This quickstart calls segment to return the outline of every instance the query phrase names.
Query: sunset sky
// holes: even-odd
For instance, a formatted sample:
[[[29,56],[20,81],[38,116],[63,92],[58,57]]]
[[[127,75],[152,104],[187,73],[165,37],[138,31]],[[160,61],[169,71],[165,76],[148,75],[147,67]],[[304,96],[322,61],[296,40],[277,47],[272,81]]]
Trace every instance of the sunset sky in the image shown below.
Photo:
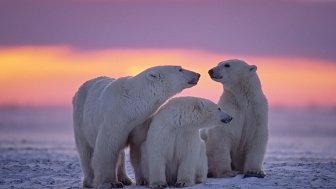
[[[217,102],[223,87],[209,78],[207,71],[222,60],[237,58],[258,66],[258,72],[266,95],[271,106],[300,107],[318,106],[323,107],[336,107],[336,1],[320,0],[245,0],[241,1],[203,0],[140,0],[136,1],[126,0],[60,0],[56,1],[40,0],[2,0],[0,4],[0,105],[31,106],[70,106],[71,99],[80,84],[94,77],[105,75],[116,78],[127,75],[134,75],[149,67],[157,65],[179,65],[203,74],[199,84],[193,88],[184,91],[181,95],[190,95],[208,98]]]

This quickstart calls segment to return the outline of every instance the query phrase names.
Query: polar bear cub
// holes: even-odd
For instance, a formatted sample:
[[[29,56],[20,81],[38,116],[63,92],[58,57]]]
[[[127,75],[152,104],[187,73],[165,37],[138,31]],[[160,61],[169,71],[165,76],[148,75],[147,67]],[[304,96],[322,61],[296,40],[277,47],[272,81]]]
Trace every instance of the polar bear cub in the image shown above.
[[[123,184],[131,184],[131,180],[127,176],[124,169],[119,164],[123,165],[123,150],[127,144],[127,140],[130,133],[137,125],[141,125],[150,116],[169,98],[185,89],[196,85],[199,79],[200,74],[184,69],[179,66],[157,66],[148,69],[132,77],[124,77],[117,79],[106,77],[100,77],[88,81],[81,86],[73,99],[73,110],[74,132],[76,144],[80,159],[81,166],[84,176],[83,187],[123,187]]]
[[[168,186],[183,187],[191,186],[197,183],[201,183],[205,181],[207,173],[207,159],[204,141],[200,138],[199,129],[217,124],[223,124],[231,121],[233,118],[224,112],[214,103],[209,100],[193,97],[178,97],[172,99],[157,112],[152,119],[146,139],[141,148],[141,163],[144,180],[148,181],[150,188],[163,188]]]
[[[256,72],[257,67],[253,65],[249,65],[243,61],[239,60],[228,60],[219,63],[217,66],[209,70],[209,74],[212,79],[223,84],[224,90],[218,103],[221,108],[236,119],[229,123],[229,127],[215,127],[208,130],[208,135],[206,141],[208,159],[209,173],[209,177],[228,177],[236,175],[237,171],[245,173],[245,177],[265,177],[262,166],[268,139],[268,105],[266,97],[263,93],[260,81]]]

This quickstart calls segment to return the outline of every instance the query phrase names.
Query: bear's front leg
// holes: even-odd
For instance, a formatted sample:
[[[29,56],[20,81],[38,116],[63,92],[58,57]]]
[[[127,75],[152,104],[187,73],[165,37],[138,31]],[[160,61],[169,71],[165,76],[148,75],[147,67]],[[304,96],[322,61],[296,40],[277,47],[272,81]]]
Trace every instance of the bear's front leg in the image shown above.
[[[260,160],[252,160],[254,155],[250,155],[248,159],[247,159],[245,163],[244,174],[244,178],[251,177],[264,178],[266,175],[263,170],[262,167],[261,163],[260,162],[259,164]]]
[[[123,184],[118,181],[117,174],[117,165],[119,154],[123,148],[126,144],[125,137],[121,135],[114,135],[110,133],[105,131],[106,132],[99,132],[96,141],[92,162],[94,173],[94,184],[95,188],[122,188]]]
[[[160,155],[156,154],[149,154],[149,165],[148,163],[149,171],[149,187],[155,189],[160,189],[165,188],[168,186],[167,184],[165,170],[166,172],[166,164],[164,160]]]
[[[102,150],[96,150],[94,153],[93,162],[94,176],[95,174],[94,180],[94,184],[95,188],[123,188],[123,184],[117,180],[116,169],[118,159],[118,155],[114,155],[119,153],[118,152],[114,152],[114,154],[98,152]]]
[[[153,189],[162,189],[168,187],[165,176],[165,168],[163,164],[162,163],[160,167],[153,167],[149,166],[150,170],[149,171],[149,187]]]
[[[195,184],[196,171],[197,163],[198,163],[196,158],[194,157],[190,157],[188,158],[188,156],[192,156],[193,155],[188,155],[187,157],[183,158],[183,159],[178,168],[177,176],[177,180],[175,186],[175,187],[179,188],[182,187],[186,187],[191,186]]]
[[[263,170],[262,167],[263,162],[266,149],[266,147],[267,141],[255,141],[248,147],[250,148],[245,150],[247,151],[244,166],[244,178],[249,177],[253,177],[264,178],[266,175]]]
[[[198,184],[205,182],[207,177],[208,168],[206,152],[205,145],[203,141],[200,146],[201,146],[201,150],[197,167],[196,172],[196,174],[195,183]]]
[[[233,177],[237,175],[238,173],[232,170],[231,166],[231,162],[230,147],[228,146],[218,146],[216,150],[210,152],[210,154],[208,151],[208,177],[213,178],[224,178]]]

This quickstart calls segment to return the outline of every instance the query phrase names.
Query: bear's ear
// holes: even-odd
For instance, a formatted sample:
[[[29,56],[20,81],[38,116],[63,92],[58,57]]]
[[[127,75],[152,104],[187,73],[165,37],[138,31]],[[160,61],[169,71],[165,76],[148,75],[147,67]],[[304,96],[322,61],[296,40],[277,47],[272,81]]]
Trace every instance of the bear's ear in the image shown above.
[[[147,79],[152,80],[154,80],[159,79],[160,75],[159,73],[154,71],[149,71],[151,72],[148,72],[146,76],[147,76]]]
[[[257,70],[257,66],[255,65],[250,65],[249,71],[251,72],[255,72]]]

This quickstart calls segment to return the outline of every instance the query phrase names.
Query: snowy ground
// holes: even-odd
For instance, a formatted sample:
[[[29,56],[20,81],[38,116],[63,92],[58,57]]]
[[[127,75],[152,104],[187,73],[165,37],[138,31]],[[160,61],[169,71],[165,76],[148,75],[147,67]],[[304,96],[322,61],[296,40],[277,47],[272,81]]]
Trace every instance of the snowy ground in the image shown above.
[[[230,189],[249,188],[336,188],[336,115],[334,111],[330,112],[319,111],[312,116],[311,112],[292,112],[277,110],[270,115],[270,124],[271,134],[264,166],[267,175],[264,179],[252,178],[243,179],[241,175],[226,179],[208,179],[205,184],[197,185],[191,188],[226,188]],[[43,111],[29,116],[26,112],[20,110],[14,114],[13,118],[9,117],[17,110],[2,111],[0,117],[0,188],[80,188],[81,172],[77,155],[72,137],[71,120],[67,110],[60,113],[56,110],[48,115]],[[127,165],[129,175],[134,178],[129,161]],[[50,125],[42,132],[39,125]],[[51,124],[48,116],[54,119]],[[130,188],[146,188],[132,186]],[[39,118],[43,114],[45,118]],[[24,123],[29,126],[22,126]],[[62,127],[57,125],[67,125]]]

